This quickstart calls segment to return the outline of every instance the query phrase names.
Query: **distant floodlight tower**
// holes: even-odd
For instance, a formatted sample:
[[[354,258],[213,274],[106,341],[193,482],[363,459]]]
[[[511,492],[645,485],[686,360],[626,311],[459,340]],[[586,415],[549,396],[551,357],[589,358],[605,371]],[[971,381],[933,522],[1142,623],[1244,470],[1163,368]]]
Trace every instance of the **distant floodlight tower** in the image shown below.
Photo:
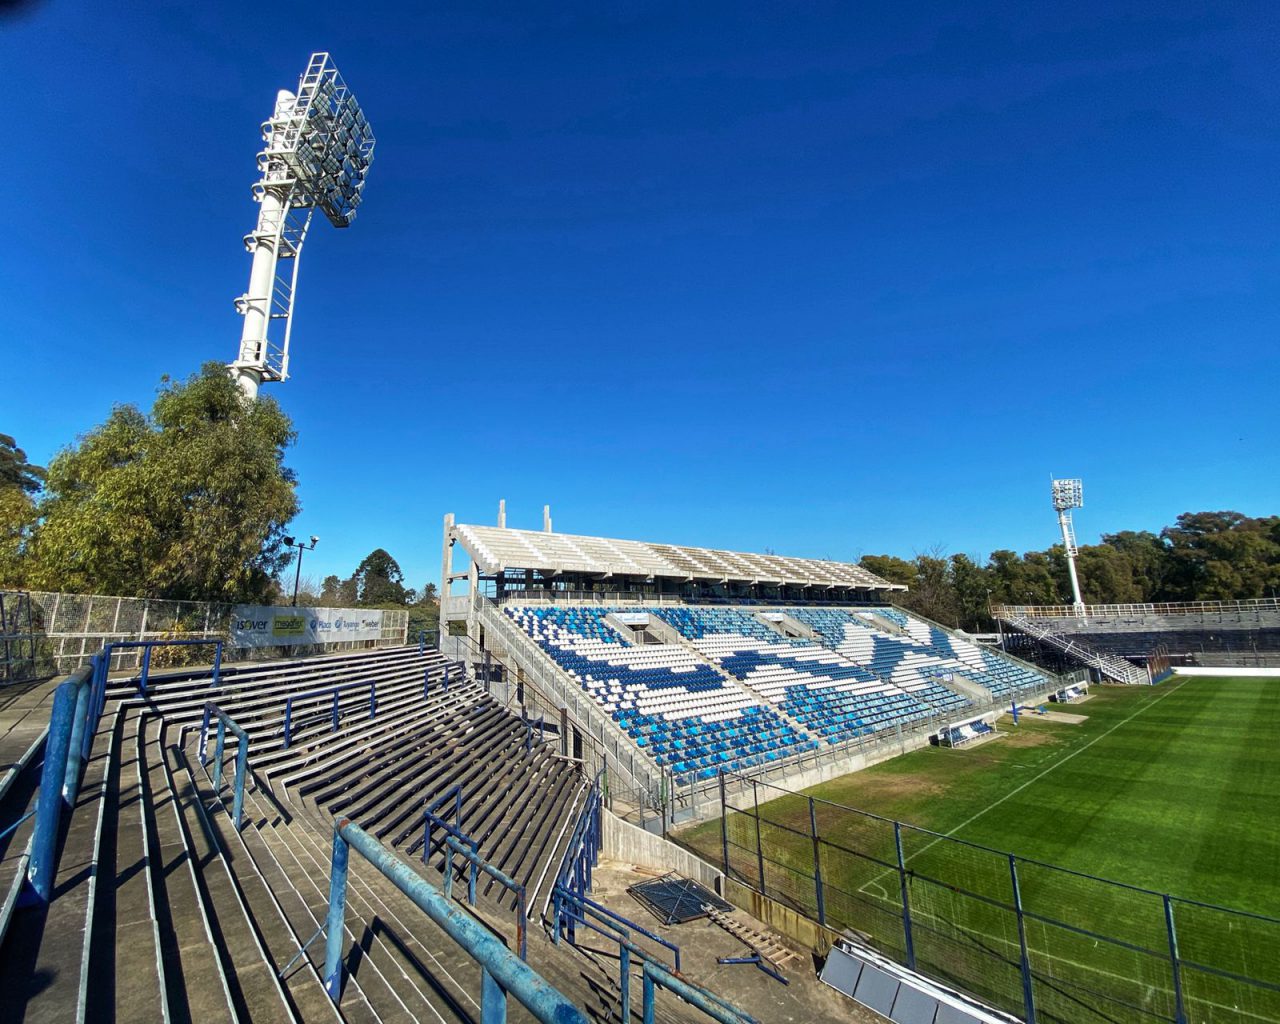
[[[1053,479],[1052,484],[1052,494],[1053,506],[1057,513],[1063,539],[1074,600],[1074,610],[1077,616],[1083,616],[1086,612],[1080,589],[1075,561],[1078,550],[1072,522],[1071,510],[1083,507],[1082,484],[1081,479]]]
[[[254,399],[261,383],[287,380],[291,329],[300,253],[314,210],[318,207],[335,227],[349,227],[360,203],[375,144],[373,133],[355,98],[327,53],[314,53],[299,81],[297,93],[280,90],[272,117],[261,126],[266,147],[257,157],[262,177],[252,190],[260,208],[257,228],[243,239],[253,258],[248,292],[236,299],[236,309],[245,317],[238,357],[229,368],[249,400]],[[274,321],[283,321],[278,341],[269,339],[270,329]]]

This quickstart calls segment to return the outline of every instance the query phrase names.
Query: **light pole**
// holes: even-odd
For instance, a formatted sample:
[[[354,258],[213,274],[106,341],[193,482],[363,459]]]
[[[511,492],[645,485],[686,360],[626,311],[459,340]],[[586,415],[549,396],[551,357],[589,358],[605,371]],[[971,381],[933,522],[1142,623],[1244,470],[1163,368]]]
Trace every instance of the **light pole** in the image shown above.
[[[244,318],[238,356],[229,368],[248,400],[254,400],[262,383],[284,381],[288,376],[289,349],[300,253],[314,212],[318,208],[335,227],[346,228],[357,214],[376,142],[366,117],[327,52],[313,53],[295,91],[280,90],[271,117],[261,126],[265,147],[257,159],[262,178],[254,185],[254,198],[260,205],[257,227],[245,237],[245,247],[253,257],[248,291],[235,300],[237,310]],[[280,329],[273,338],[268,331],[278,320]]]
[[[290,536],[283,537],[283,541],[286,546],[297,547],[298,555],[295,576],[295,584],[291,606],[296,607],[300,581],[300,571],[302,562],[303,552],[314,549],[320,538],[313,534],[310,538],[310,544],[305,544]]]

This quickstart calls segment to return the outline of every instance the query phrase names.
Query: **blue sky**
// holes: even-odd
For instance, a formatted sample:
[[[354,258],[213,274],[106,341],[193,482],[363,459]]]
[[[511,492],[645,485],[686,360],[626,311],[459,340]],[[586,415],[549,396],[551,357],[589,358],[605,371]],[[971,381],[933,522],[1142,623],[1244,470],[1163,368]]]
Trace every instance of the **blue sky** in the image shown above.
[[[1277,447],[1277,50],[1280,9],[1273,4],[734,4],[279,4],[97,5],[51,0],[0,20],[0,61],[9,95],[11,144],[0,268],[0,423],[38,462],[104,418],[115,401],[149,405],[159,378],[234,357],[240,326],[231,302],[246,286],[258,131],[278,88],[292,86],[312,49],[329,49],[363,103],[379,139],[365,203],[351,230],[316,229],[304,252],[290,381],[271,390],[297,423],[302,532],[323,537],[304,572],[348,574],[371,547],[390,549],[415,586],[438,575],[441,515],[488,523],[505,496],[512,524],[537,528],[546,501],[560,530],[852,560],[865,553],[1043,548],[1054,541],[1049,475],[1083,476],[1082,542],[1122,528],[1158,528],[1185,510],[1232,508],[1254,515],[1280,512]]]

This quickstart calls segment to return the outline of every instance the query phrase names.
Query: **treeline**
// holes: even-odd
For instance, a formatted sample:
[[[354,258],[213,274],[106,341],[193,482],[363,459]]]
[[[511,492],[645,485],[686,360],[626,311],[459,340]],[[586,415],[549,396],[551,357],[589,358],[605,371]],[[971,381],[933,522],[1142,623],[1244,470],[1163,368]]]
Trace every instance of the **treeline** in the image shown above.
[[[363,559],[351,576],[344,578],[334,575],[326,576],[318,588],[308,580],[307,586],[299,590],[297,604],[302,605],[332,607],[365,607],[387,609],[403,608],[409,610],[409,636],[416,637],[422,630],[435,631],[439,622],[439,605],[436,584],[428,583],[419,590],[405,587],[403,571],[396,560],[385,549],[377,548]]]
[[[1280,516],[1252,518],[1234,511],[1186,513],[1160,532],[1128,531],[1103,535],[1101,544],[1081,546],[1076,562],[1083,598],[1089,604],[1131,603],[1200,600],[1239,600],[1274,596],[1280,592]],[[1059,545],[1021,555],[1009,550],[995,550],[983,565],[967,555],[922,554],[909,561],[892,555],[864,556],[861,564],[887,581],[906,584],[911,590],[897,599],[905,606],[946,625],[981,631],[995,628],[988,610],[992,604],[1070,604],[1072,597],[1065,548]]]

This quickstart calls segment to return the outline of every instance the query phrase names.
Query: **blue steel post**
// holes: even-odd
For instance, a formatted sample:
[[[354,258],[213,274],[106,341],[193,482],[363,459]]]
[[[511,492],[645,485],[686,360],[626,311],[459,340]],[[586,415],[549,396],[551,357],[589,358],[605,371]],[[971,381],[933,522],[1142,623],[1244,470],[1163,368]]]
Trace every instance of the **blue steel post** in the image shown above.
[[[1010,870],[1012,892],[1016,914],[1020,948],[1022,981],[1025,1007],[1025,1024],[1036,1024],[1033,980],[1031,970],[1026,936],[1025,923],[1016,864],[1016,857],[1011,853],[1008,858]]]
[[[341,833],[340,822],[335,822],[332,851],[329,899],[325,929],[326,933],[326,952],[323,978],[326,990],[335,1004],[339,1002],[342,986],[342,953],[345,942],[344,929],[345,903],[349,854],[349,844]]]
[[[505,1024],[507,1017],[506,993],[489,971],[482,966],[482,989],[481,1002],[482,1024]]]
[[[820,847],[817,830],[815,800],[810,796],[809,801],[809,811],[813,857],[816,905],[819,924],[825,927],[826,923],[824,888],[821,868]]]
[[[153,647],[148,644],[144,648],[140,679],[140,689],[144,697],[148,691],[148,681],[151,658]]]
[[[79,672],[73,679],[77,679],[75,693],[76,697],[72,719],[72,729],[68,745],[68,757],[63,779],[62,796],[68,807],[74,807],[78,793],[81,771],[83,766],[85,738],[86,733],[91,734],[86,721],[89,709],[90,695],[90,687],[83,672]]]
[[[283,749],[288,749],[291,744],[292,716],[292,710],[293,702],[291,697],[286,699],[284,721],[284,726]]]
[[[223,652],[223,642],[220,640],[215,643],[215,652],[212,675],[211,685],[214,687],[220,687],[220,675]]]
[[[642,1016],[643,1024],[654,1024],[655,998],[655,986],[652,976],[645,970],[642,977]]]
[[[370,682],[370,719],[376,719],[377,711],[376,682]]]
[[[332,727],[331,731],[337,731],[339,727],[339,692],[336,688],[333,692],[332,715]]]
[[[429,691],[430,669],[424,669],[423,690],[423,697],[425,701],[429,696]]]
[[[730,869],[727,829],[727,807],[725,775],[723,769],[717,773],[719,777],[719,790],[721,809],[721,834],[724,877],[728,880]]]
[[[247,773],[247,767],[248,745],[247,736],[243,735],[238,737],[238,746],[236,762],[236,771],[234,787],[233,812],[234,827],[239,832],[242,828],[242,820],[245,784]]]
[[[620,978],[621,996],[620,1017],[623,1022],[630,1022],[631,1016],[630,1010],[631,1006],[631,956],[629,946],[619,942]]]
[[[760,814],[758,800],[758,789],[756,780],[752,779],[752,784],[755,815],[755,827],[757,843],[757,855],[759,878],[759,890],[762,895],[767,895],[765,877],[763,851],[761,836]]]
[[[63,682],[56,690],[52,709],[50,726],[45,743],[45,756],[40,785],[27,879],[31,890],[39,902],[48,904],[53,878],[55,849],[62,803],[60,791],[64,779],[76,697],[74,684]]]
[[[909,889],[901,835],[901,822],[894,821],[895,845],[899,872],[903,920],[905,951],[909,968],[915,971],[916,965],[913,938],[913,932],[910,909]]]
[[[1163,895],[1163,901],[1165,918],[1167,930],[1170,956],[1170,961],[1175,1000],[1176,1024],[1186,1024],[1186,1017],[1182,984],[1180,961],[1172,901],[1170,895]]]
[[[216,794],[220,794],[221,788],[225,740],[226,726],[225,720],[218,715],[216,730],[214,788]]]

